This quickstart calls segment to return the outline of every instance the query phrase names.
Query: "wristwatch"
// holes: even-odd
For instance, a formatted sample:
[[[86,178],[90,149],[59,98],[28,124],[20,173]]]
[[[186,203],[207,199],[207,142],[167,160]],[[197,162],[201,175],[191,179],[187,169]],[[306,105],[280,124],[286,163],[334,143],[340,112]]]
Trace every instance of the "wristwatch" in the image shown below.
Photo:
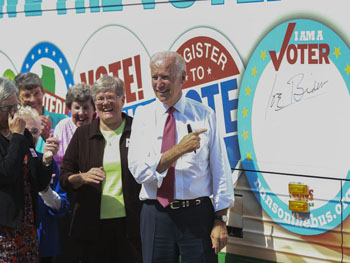
[[[229,220],[228,219],[227,215],[215,215],[215,219],[216,219],[224,223],[225,223]]]

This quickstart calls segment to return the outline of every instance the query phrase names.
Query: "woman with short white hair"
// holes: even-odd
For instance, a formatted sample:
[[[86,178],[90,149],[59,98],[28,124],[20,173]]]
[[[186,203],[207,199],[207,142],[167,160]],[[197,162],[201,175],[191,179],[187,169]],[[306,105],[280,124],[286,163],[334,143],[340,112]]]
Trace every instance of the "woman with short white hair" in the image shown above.
[[[58,222],[57,219],[70,212],[70,207],[66,192],[59,186],[59,169],[55,161],[53,161],[53,177],[51,181],[43,191],[39,192],[38,206],[39,216],[39,226],[37,230],[39,246],[39,251],[40,263],[48,263],[53,262],[53,257],[58,256],[61,252],[61,248],[59,240]],[[33,108],[29,106],[23,106],[19,111],[19,113],[26,123],[26,127],[31,133],[34,139],[35,144],[36,144],[40,135],[41,123],[41,119],[37,111]],[[42,153],[38,153],[39,158],[42,157]]]

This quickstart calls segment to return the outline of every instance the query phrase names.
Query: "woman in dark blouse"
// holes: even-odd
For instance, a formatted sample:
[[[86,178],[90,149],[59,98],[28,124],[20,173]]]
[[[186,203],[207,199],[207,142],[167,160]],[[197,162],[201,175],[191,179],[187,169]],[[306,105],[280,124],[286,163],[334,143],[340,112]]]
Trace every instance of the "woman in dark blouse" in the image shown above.
[[[26,124],[22,117],[18,114],[18,110],[21,106],[18,99],[18,90],[10,80],[0,78],[0,262],[38,262],[38,248],[35,225],[37,213],[36,214],[38,192],[44,190],[49,183],[53,172],[52,157],[57,151],[58,146],[48,138],[42,159],[38,158],[31,133],[24,128]]]

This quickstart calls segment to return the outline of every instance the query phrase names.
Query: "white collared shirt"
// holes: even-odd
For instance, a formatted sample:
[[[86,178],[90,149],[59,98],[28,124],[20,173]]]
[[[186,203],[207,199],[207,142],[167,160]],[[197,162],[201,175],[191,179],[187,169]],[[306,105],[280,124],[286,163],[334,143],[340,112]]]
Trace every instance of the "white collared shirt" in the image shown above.
[[[176,126],[176,143],[179,143],[184,136],[188,134],[187,124],[191,125],[193,131],[206,128],[206,132],[200,134],[201,142],[200,140],[201,147],[196,152],[192,152],[185,154],[176,161],[175,170],[175,199],[182,200],[193,199],[205,196],[213,196],[215,212],[232,206],[234,201],[233,186],[230,167],[224,141],[216,124],[216,119],[214,111],[208,107],[191,99],[182,96],[180,100],[174,106],[175,110],[174,115]],[[145,106],[139,106],[134,117],[130,141],[128,157],[129,168],[138,183],[142,184],[140,195],[140,200],[151,199],[156,199],[157,190],[161,185],[164,177],[166,176],[167,170],[161,173],[157,173],[156,169],[161,158],[161,147],[165,122],[168,115],[167,111],[168,107],[157,100]]]

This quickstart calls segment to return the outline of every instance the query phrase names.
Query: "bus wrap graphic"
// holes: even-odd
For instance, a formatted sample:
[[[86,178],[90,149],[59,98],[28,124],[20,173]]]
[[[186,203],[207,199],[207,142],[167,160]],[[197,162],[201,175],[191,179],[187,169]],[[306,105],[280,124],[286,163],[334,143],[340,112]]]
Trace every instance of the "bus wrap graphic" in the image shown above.
[[[65,94],[74,84],[73,75],[67,60],[61,50],[53,44],[48,42],[40,42],[29,51],[25,58],[21,69],[21,73],[29,72],[29,71],[37,73],[41,78],[43,86],[46,91],[43,101],[46,109],[52,112],[55,112],[68,114],[68,111],[65,106]]]
[[[348,120],[350,111],[350,55],[349,48],[339,36],[325,25],[312,20],[298,19],[280,24],[266,35],[255,49],[246,68],[241,84],[238,109],[238,138],[243,167],[246,171],[248,182],[265,212],[277,223],[289,231],[303,235],[314,235],[326,232],[339,225],[350,214],[350,193],[349,170],[350,128]],[[288,208],[288,183],[295,182],[308,185],[313,191],[313,200],[307,213],[293,213]],[[283,175],[283,183],[276,179],[276,174]]]
[[[171,48],[183,56],[186,63],[187,73],[187,78],[182,88],[185,96],[195,100],[208,106],[214,110],[216,114],[217,122],[220,131],[223,136],[231,168],[234,171],[233,176],[233,181],[237,180],[238,174],[235,168],[239,166],[240,154],[239,155],[237,132],[237,113],[239,82],[244,70],[243,64],[237,52],[234,47],[221,32],[213,28],[201,26],[189,29],[179,36]]]

